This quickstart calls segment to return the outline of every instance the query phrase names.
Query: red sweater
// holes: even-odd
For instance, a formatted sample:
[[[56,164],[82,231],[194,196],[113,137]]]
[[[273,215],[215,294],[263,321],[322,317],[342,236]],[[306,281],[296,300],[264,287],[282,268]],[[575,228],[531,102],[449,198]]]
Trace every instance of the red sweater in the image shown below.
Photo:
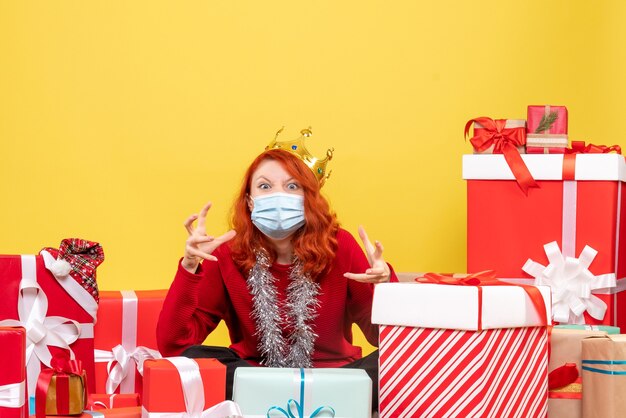
[[[243,275],[232,261],[229,245],[225,244],[217,248],[214,253],[218,261],[204,261],[196,274],[189,273],[179,265],[178,270],[166,298],[158,321],[157,332],[158,347],[163,356],[176,356],[191,345],[201,344],[223,318],[229,331],[232,349],[242,358],[257,365],[261,359],[257,349],[256,324],[251,315],[253,305],[246,281],[247,276]],[[361,273],[370,267],[367,258],[350,232],[340,229],[337,234],[338,246],[336,257],[329,272],[320,281],[319,306],[313,328],[317,335],[312,358],[315,367],[338,367],[361,358],[361,348],[352,344],[352,324],[356,322],[371,345],[378,346],[378,327],[370,322],[374,285],[353,281],[342,276],[345,272]],[[284,300],[290,265],[275,264],[269,268],[276,279],[279,300]],[[398,280],[392,270],[392,280]]]

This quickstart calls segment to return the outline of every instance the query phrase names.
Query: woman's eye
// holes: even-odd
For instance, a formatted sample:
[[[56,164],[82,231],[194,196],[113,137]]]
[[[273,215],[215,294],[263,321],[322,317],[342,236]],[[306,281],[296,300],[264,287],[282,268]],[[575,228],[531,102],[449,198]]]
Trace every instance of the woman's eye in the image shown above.
[[[262,183],[258,185],[259,189],[266,190],[270,188],[270,185],[267,183]]]
[[[287,185],[287,189],[290,190],[297,190],[299,188],[298,184],[294,183],[290,183]]]

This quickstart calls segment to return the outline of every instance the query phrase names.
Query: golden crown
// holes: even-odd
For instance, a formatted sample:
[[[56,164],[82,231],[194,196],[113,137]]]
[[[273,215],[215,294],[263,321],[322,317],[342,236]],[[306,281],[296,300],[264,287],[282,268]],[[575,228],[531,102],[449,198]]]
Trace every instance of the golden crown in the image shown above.
[[[321,188],[330,175],[332,170],[327,172],[326,167],[327,163],[332,159],[334,148],[328,149],[326,153],[326,158],[321,160],[313,156],[306,148],[304,142],[306,138],[312,136],[311,126],[309,128],[301,130],[301,136],[293,140],[283,141],[278,141],[278,137],[284,128],[281,128],[276,134],[274,139],[266,148],[266,150],[273,149],[281,149],[289,152],[301,159],[312,171],[318,180]]]

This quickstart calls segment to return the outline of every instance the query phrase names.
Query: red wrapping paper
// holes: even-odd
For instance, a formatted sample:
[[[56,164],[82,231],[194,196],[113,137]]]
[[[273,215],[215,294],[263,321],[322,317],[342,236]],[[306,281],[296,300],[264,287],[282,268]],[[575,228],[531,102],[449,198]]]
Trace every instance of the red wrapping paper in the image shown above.
[[[77,359],[81,361],[88,376],[94,376],[93,317],[61,286],[57,280],[45,267],[42,255],[35,256],[36,264],[36,275],[37,283],[45,294],[48,301],[47,317],[58,316],[73,320],[81,324],[81,331],[82,337],[77,339],[74,343],[70,345]],[[22,261],[20,255],[0,255],[0,286],[3,291],[3,301],[0,305],[0,321],[8,319],[19,320],[18,309],[18,299],[20,284],[22,277]],[[49,349],[52,355],[61,354],[66,350],[50,345]],[[89,390],[94,390],[93,381],[89,381]],[[34,389],[30,395],[34,396]]]
[[[124,321],[128,324],[132,312],[127,313],[128,319],[123,317],[123,299],[121,291],[101,291],[98,319],[95,329],[94,343],[96,350],[111,351],[114,347],[123,343],[122,338]],[[135,291],[137,298],[137,319],[135,347],[140,346],[155,350],[157,350],[156,331],[156,326],[158,319],[167,290],[147,290],[143,291]],[[98,361],[95,365],[95,393],[106,393],[106,382],[108,377],[107,362]],[[135,370],[135,385],[131,393],[142,393],[142,376]],[[120,385],[114,393],[125,393]]]
[[[132,394],[89,394],[87,409],[94,410],[141,406],[140,397],[138,393]]]
[[[563,250],[563,209],[564,181],[535,178],[539,186],[526,196],[520,194],[514,181],[504,181],[500,178],[489,179],[463,174],[467,180],[467,272],[476,272],[488,269],[495,269],[501,278],[532,278],[521,269],[527,259],[531,259],[547,266],[548,262],[543,246],[555,240]],[[575,244],[572,255],[577,257],[586,245],[599,251],[589,269],[595,274],[615,273],[618,280],[617,293],[595,294],[609,306],[601,322],[585,314],[585,323],[596,325],[615,325],[626,330],[626,292],[620,291],[625,284],[619,280],[626,276],[626,225],[621,214],[626,207],[626,184],[616,178],[607,180],[599,179],[576,181]],[[575,172],[561,178],[580,178],[583,174],[580,169],[583,162],[587,165],[587,176],[594,177],[595,165],[609,167],[622,167],[624,157],[606,154],[601,155],[580,155],[582,161],[570,160],[564,165],[576,166]],[[539,165],[548,166],[562,164],[549,172],[560,172],[563,168],[563,156],[528,156],[527,163],[535,161],[531,166],[531,172]],[[489,166],[493,161],[480,160],[480,164]],[[530,157],[543,159],[538,162]]]
[[[527,115],[527,129],[529,135],[538,135],[542,136],[549,135],[567,135],[568,131],[568,115],[567,108],[563,106],[540,105],[540,106],[533,105],[528,106]],[[555,111],[558,117],[547,131],[537,131],[543,116]]]
[[[566,146],[560,147],[551,147],[531,146],[527,145],[526,149],[526,153],[529,154],[564,154],[566,149]]]
[[[147,360],[144,365],[144,388],[142,400],[143,407],[148,413],[181,412],[186,411],[180,377],[174,365],[165,359],[158,360]],[[204,395],[205,403],[204,410],[225,400],[226,366],[214,359],[194,359],[199,367],[204,387]]]
[[[26,341],[26,334],[24,328],[0,327],[0,398],[8,398],[8,392],[17,396],[10,396],[12,406],[0,406],[0,417],[5,418],[25,418],[28,414],[28,405],[26,393],[25,353]],[[23,392],[22,396],[14,392],[15,390]],[[13,387],[18,384],[18,388]]]

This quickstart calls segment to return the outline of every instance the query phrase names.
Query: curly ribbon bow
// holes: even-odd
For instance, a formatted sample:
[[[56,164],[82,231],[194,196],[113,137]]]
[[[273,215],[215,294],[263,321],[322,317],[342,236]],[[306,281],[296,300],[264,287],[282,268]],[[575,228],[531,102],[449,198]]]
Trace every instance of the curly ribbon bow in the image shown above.
[[[482,290],[481,286],[515,286],[520,287],[526,292],[541,320],[543,325],[547,325],[547,313],[543,298],[538,288],[534,286],[504,282],[497,279],[495,271],[490,270],[457,277],[435,273],[427,273],[422,277],[415,279],[417,282],[439,284],[465,286],[476,286],[478,290],[478,331],[482,330]]]
[[[584,324],[584,311],[588,312],[591,317],[599,320],[603,319],[607,308],[606,303],[590,292],[594,290],[611,288],[616,286],[615,273],[604,274],[596,276],[591,273],[588,269],[598,252],[586,245],[578,258],[563,256],[556,241],[544,245],[544,249],[549,261],[548,267],[529,259],[521,269],[535,278],[535,285],[546,285],[551,286],[553,319],[558,322],[576,324]]]
[[[300,368],[300,402],[298,402],[293,399],[288,399],[286,409],[276,406],[270,407],[267,412],[267,418],[271,418],[272,411],[278,411],[287,418],[305,418],[304,397],[305,399],[305,368]],[[320,406],[313,411],[309,416],[309,418],[314,418],[325,412],[329,413],[330,418],[335,417],[335,410],[329,406]],[[295,414],[292,412],[295,408]]]
[[[484,151],[493,145],[494,147],[494,153],[499,153],[503,154],[519,186],[526,195],[529,188],[538,186],[527,167],[518,151],[517,147],[525,145],[526,141],[526,133],[525,129],[519,128],[505,128],[506,120],[502,119],[494,120],[487,117],[479,117],[468,121],[465,127],[464,133],[466,138],[468,137],[470,128],[473,123],[481,124],[482,128],[474,128],[474,135],[470,140],[474,148],[479,152]]]
[[[180,377],[185,405],[185,412],[148,412],[143,406],[142,417],[147,418],[206,418],[229,417],[242,417],[243,415],[238,405],[231,401],[224,401],[208,409],[203,410],[205,402],[204,391],[204,386],[198,365],[193,359],[182,357],[170,357],[165,359],[172,363],[177,370]]]
[[[605,153],[616,152],[617,154],[621,154],[621,147],[618,145],[614,145],[610,146],[602,145],[588,144],[586,145],[584,141],[572,141],[570,149],[565,150],[566,154],[591,153]]]
[[[162,358],[161,354],[156,350],[141,346],[137,346],[138,304],[138,299],[136,293],[131,290],[121,291],[122,299],[122,342],[110,351],[95,349],[95,362],[108,362],[107,370],[108,376],[105,389],[107,394],[113,394],[120,386],[120,393],[135,393],[135,369],[143,376],[143,364],[145,360]]]
[[[57,411],[58,415],[70,415],[70,409],[69,376],[76,376],[82,378],[84,374],[81,361],[69,358],[65,355],[55,355],[51,360],[51,368],[43,370],[40,374],[37,383],[35,400],[36,404],[36,418],[46,418],[46,400],[49,387],[53,376],[57,377],[56,393]],[[87,399],[86,387],[84,379],[82,383],[83,389],[83,397],[81,410],[85,408]]]
[[[37,282],[36,271],[36,259],[34,255],[22,255],[21,259],[22,265],[22,277],[20,284],[18,298],[18,320],[6,320],[0,321],[0,326],[20,326],[26,328],[27,340],[26,354],[28,391],[31,395],[35,393],[35,386],[42,363],[50,368],[52,356],[49,346],[58,347],[69,351],[69,355],[73,357],[74,355],[69,346],[81,336],[88,336],[90,330],[86,330],[86,324],[80,324],[74,320],[58,316],[47,316],[48,306],[48,298]]]
[[[24,405],[25,401],[25,381],[4,385],[0,385],[0,407],[11,408],[20,408]]]

